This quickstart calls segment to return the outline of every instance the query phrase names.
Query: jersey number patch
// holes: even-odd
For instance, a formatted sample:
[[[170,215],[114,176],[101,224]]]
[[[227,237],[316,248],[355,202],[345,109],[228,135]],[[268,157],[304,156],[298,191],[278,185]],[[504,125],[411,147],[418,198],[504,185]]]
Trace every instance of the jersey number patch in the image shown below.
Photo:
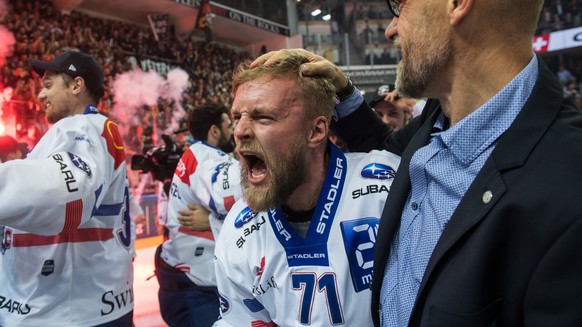
[[[301,324],[310,325],[311,321],[312,306],[314,301],[314,297],[317,296],[316,292],[325,294],[329,318],[332,325],[339,325],[344,324],[344,318],[340,301],[337,289],[336,276],[331,272],[327,272],[318,277],[315,273],[295,273],[291,274],[293,290],[301,292],[301,302],[299,308],[299,320]]]

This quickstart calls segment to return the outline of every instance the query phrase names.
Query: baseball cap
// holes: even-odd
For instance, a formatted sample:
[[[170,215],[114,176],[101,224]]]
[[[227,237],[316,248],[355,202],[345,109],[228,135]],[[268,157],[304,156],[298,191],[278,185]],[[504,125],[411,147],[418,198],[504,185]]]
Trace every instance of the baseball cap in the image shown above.
[[[377,92],[377,96],[372,99],[368,105],[372,108],[381,101],[384,101],[386,94],[387,94],[395,89],[395,87],[392,83],[387,85],[383,85],[378,88]]]
[[[5,136],[0,136],[0,160],[1,158],[3,162],[8,155],[8,154],[16,151],[20,149],[20,147],[17,141],[12,137],[8,135],[3,135]]]
[[[100,99],[104,94],[104,89],[103,85],[104,81],[104,75],[102,69],[92,56],[77,51],[68,51],[61,54],[49,62],[42,61],[34,59],[28,59],[28,61],[33,68],[35,72],[42,76],[47,71],[62,73],[65,73],[73,77],[81,77],[83,78],[88,89],[95,93]]]

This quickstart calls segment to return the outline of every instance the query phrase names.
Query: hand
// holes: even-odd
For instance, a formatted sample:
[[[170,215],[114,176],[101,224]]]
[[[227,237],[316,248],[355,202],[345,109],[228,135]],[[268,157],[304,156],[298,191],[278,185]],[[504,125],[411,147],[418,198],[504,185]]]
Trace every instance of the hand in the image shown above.
[[[136,215],[133,219],[135,223],[145,223],[146,221],[146,219],[144,215],[140,214],[141,215]]]
[[[251,63],[250,67],[253,68],[263,65],[268,67],[292,55],[298,55],[306,57],[309,62],[305,63],[300,66],[301,72],[304,76],[322,76],[331,80],[337,92],[348,85],[348,77],[335,65],[326,59],[320,56],[303,49],[297,48],[299,49],[284,49],[276,51],[272,51],[260,56]]]
[[[395,90],[389,92],[385,95],[385,99],[383,99],[387,102],[392,103],[399,99],[401,97],[397,94],[399,93]]]
[[[179,215],[178,220],[183,227],[193,230],[199,231],[203,231],[210,230],[209,216],[210,212],[205,208],[199,205],[195,205],[189,204],[187,210],[178,210]]]

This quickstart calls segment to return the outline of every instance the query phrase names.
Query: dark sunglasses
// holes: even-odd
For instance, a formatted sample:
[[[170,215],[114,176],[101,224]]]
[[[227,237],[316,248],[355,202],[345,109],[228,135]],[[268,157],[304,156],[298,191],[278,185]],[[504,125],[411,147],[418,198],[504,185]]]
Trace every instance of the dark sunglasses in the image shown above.
[[[386,0],[389,8],[392,13],[395,17],[399,17],[400,13],[400,0]]]

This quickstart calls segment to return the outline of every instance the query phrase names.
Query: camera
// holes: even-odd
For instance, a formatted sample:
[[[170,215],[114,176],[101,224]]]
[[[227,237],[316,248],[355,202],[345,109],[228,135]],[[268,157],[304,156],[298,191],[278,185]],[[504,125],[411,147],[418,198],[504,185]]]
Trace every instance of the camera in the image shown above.
[[[183,153],[183,150],[173,142],[170,136],[164,134],[160,136],[164,142],[162,145],[154,147],[144,147],[143,151],[145,155],[133,155],[131,161],[131,169],[133,170],[151,173],[154,179],[168,184],[172,178],[177,165]]]

